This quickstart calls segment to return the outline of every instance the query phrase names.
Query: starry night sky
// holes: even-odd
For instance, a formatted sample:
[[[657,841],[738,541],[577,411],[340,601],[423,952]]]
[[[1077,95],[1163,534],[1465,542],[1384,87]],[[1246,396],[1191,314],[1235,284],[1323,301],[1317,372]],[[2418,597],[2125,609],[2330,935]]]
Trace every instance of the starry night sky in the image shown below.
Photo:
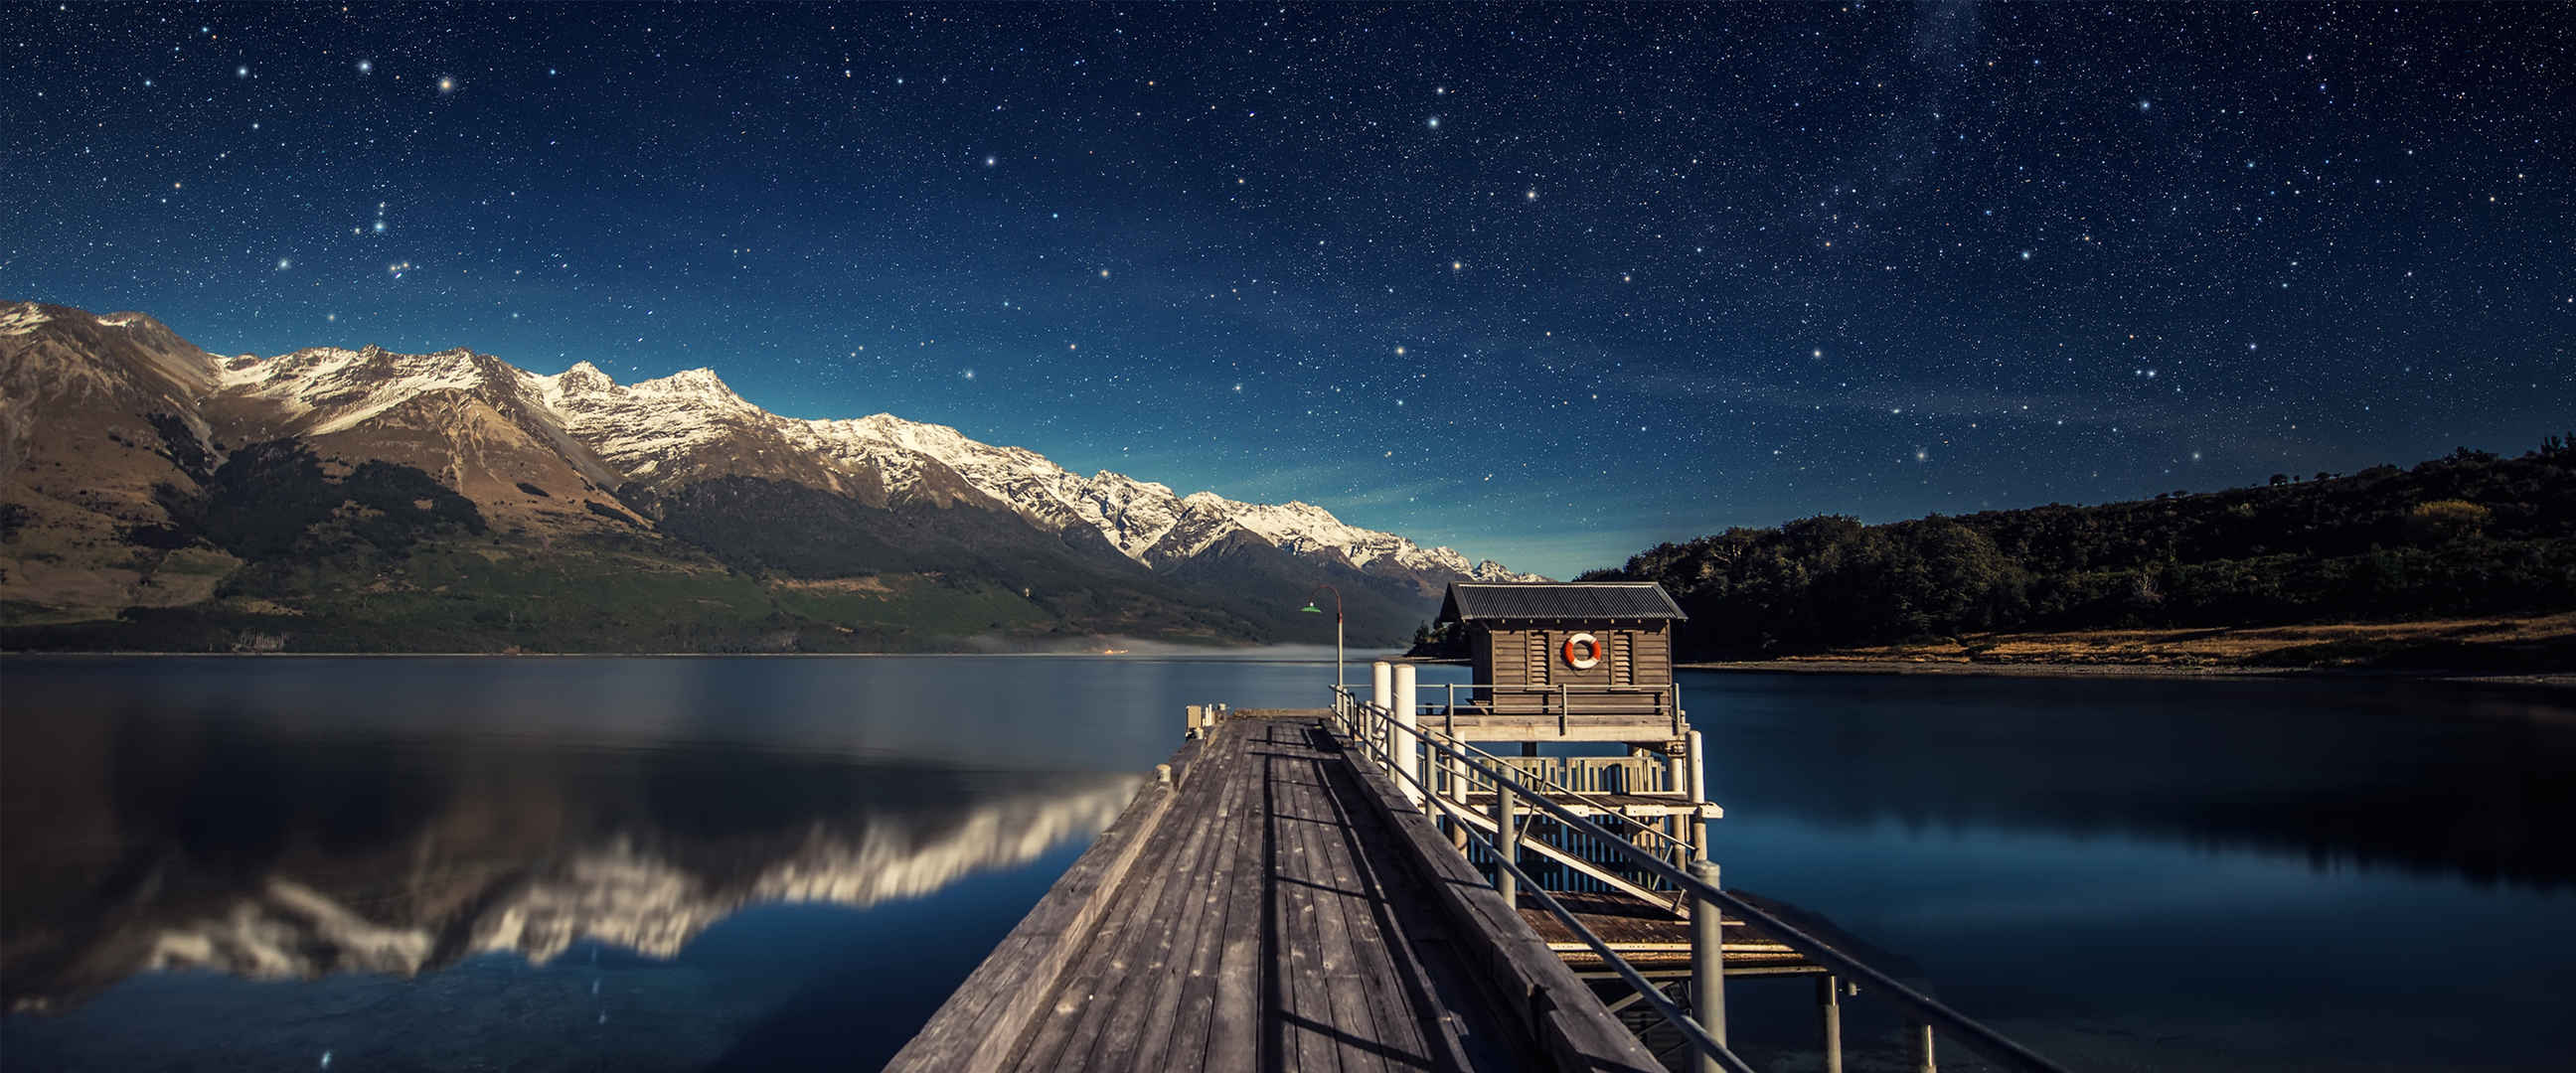
[[[710,365],[753,402],[798,417],[892,413],[1190,490],[1321,503],[1348,519],[1563,577],[1666,539],[1832,511],[1878,520],[2055,501],[2092,502],[2424,458],[2464,445],[2518,453],[2576,420],[2576,10],[2564,5],[1475,8],[155,7],[11,5],[0,33],[0,296],[152,312],[210,350],[274,354],[305,345],[469,346],[544,373],[587,358],[624,381]]]

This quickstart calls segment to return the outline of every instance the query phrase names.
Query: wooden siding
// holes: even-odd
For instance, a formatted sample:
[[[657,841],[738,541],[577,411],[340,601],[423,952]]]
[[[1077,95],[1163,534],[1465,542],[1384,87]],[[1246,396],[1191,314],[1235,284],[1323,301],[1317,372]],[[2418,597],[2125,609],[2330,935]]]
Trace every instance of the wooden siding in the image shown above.
[[[1672,676],[1670,623],[1628,621],[1615,624],[1604,622],[1501,623],[1471,626],[1471,680],[1506,688],[1476,691],[1474,701],[1501,711],[1554,710],[1558,698],[1510,689],[1514,686],[1650,686],[1670,684]],[[1576,711],[1607,712],[1657,708],[1655,696],[1577,692],[1568,698]],[[1603,646],[1601,662],[1586,670],[1565,663],[1561,651],[1567,638],[1576,633],[1591,633]]]

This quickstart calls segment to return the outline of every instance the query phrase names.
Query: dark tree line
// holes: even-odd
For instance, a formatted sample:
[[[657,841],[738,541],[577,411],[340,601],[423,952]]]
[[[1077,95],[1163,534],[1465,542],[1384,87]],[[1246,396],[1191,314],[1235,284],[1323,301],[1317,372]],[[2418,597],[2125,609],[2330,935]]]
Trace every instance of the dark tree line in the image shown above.
[[[1618,569],[1585,574],[1584,580],[1650,580],[1662,583],[1692,617],[1678,636],[1685,657],[1725,658],[1939,638],[1988,631],[2166,626],[2246,626],[2568,610],[2576,607],[2576,433],[2515,459],[2467,449],[2406,469],[2386,464],[2346,475],[2205,493],[2168,492],[2148,500],[2080,507],[2060,505],[1868,525],[1846,516],[1819,516],[1768,528],[1741,528],[1648,550]]]

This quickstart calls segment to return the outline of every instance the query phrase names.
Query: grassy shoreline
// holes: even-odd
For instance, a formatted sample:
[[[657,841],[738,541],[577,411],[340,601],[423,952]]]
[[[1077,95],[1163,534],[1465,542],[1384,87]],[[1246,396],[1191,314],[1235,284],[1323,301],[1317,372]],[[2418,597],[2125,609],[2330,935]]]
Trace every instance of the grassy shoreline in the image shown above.
[[[2319,673],[2576,685],[2576,612],[2534,616],[2501,616],[2390,623],[2357,623],[2238,628],[2132,629],[1973,635],[1930,642],[1879,646],[1758,660],[1682,663],[1691,669],[1786,673],[1956,674],[2040,677],[2265,677]]]

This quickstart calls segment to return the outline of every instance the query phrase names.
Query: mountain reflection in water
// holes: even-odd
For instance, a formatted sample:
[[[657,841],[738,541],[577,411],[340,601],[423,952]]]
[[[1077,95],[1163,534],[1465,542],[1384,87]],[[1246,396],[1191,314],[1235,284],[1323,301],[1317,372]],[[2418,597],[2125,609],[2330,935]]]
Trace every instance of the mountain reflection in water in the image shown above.
[[[145,969],[212,969],[258,978],[313,978],[339,972],[414,974],[482,953],[512,952],[540,966],[585,940],[666,960],[715,922],[757,902],[817,902],[855,908],[932,893],[975,871],[1019,864],[1105,828],[1140,784],[1132,774],[978,770],[926,761],[808,754],[741,744],[646,748],[355,733],[303,736],[255,722],[108,715],[15,729],[7,741],[6,946],[0,969],[11,1008],[62,1005]]]
[[[1328,665],[1222,658],[6,660],[0,717],[0,986],[28,1005],[0,1020],[7,1068],[150,1070],[367,1069],[653,1070],[871,1068],[891,1055],[1034,903],[1176,742],[1184,703],[1318,704]],[[1790,901],[1920,969],[1940,998],[2075,1068],[2232,1070],[2562,1069],[2576,1042],[2563,1017],[2576,973],[2576,704],[2567,692],[2364,679],[2184,681],[1683,673],[1683,701],[1706,738],[1709,785],[1728,813],[1711,831],[1730,885]],[[1795,982],[1729,987],[1731,1039],[1759,1069],[1817,1069],[1811,989]],[[1861,996],[1844,1010],[1852,1069],[1911,1068],[1894,1009]],[[1424,668],[1427,698],[1466,672]]]

